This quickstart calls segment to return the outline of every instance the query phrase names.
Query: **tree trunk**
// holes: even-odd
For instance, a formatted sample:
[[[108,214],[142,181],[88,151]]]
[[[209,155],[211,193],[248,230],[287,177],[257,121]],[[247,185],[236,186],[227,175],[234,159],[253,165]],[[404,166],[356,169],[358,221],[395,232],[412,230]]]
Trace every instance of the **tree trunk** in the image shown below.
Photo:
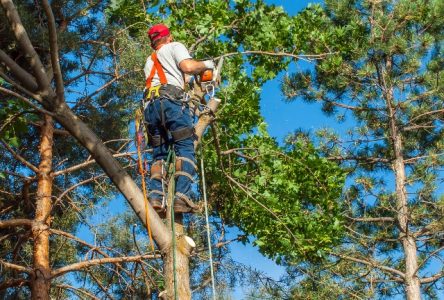
[[[402,138],[397,125],[396,114],[393,102],[393,88],[389,88],[385,78],[386,74],[383,74],[384,86],[387,92],[385,96],[390,120],[389,123],[393,149],[395,159],[392,166],[395,175],[396,193],[396,199],[397,217],[398,225],[400,230],[399,237],[404,250],[405,270],[404,289],[408,300],[420,300],[420,281],[417,274],[418,266],[417,248],[416,241],[411,231],[409,231],[409,211],[407,193],[405,188],[406,180],[405,165],[403,155],[403,149]],[[389,59],[386,64],[386,71],[391,71],[391,62]]]
[[[189,258],[192,251],[196,246],[193,240],[184,234],[182,220],[182,214],[176,214],[175,219],[176,246],[175,253],[174,252],[173,245],[166,251],[163,259],[164,265],[164,274],[166,290],[162,293],[161,299],[170,300],[191,300],[189,263]]]
[[[53,126],[52,117],[45,115],[43,124],[41,128],[40,155],[41,160],[39,165],[38,180],[38,184],[36,198],[36,208],[35,219],[32,226],[32,232],[34,244],[33,255],[33,261],[34,271],[31,277],[31,292],[33,300],[44,300],[49,299],[50,281],[50,276],[51,272],[50,268],[49,251],[49,233],[52,189],[52,178],[50,174],[52,168]]]

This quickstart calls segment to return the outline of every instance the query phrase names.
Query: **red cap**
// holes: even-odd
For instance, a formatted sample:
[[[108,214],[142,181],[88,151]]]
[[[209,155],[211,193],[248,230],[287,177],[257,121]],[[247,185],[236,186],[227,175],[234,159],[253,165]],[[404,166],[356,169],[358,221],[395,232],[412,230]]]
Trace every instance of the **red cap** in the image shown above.
[[[149,39],[150,37],[151,42],[153,42],[158,39],[162,37],[168,36],[170,33],[169,28],[163,24],[156,24],[149,29],[148,33]]]

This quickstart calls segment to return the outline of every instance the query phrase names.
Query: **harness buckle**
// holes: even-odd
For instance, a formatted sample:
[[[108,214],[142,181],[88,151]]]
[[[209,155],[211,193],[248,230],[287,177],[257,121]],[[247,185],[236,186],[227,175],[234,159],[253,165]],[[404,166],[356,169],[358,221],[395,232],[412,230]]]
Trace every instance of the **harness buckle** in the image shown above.
[[[147,98],[151,100],[152,99],[156,97],[160,97],[160,92],[159,92],[161,85],[159,85],[151,87],[148,89]]]

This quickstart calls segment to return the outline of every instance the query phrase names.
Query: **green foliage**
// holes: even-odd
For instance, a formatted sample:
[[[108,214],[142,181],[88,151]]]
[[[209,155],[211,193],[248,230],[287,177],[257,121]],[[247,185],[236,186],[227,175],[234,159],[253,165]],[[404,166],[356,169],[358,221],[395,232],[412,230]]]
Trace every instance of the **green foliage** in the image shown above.
[[[20,102],[10,99],[12,100],[3,100],[0,104],[0,119],[3,121],[0,125],[0,139],[4,140],[8,144],[13,147],[18,147],[20,143],[20,135],[27,131],[27,124],[31,121],[35,120],[37,118],[30,113],[28,106]]]
[[[339,240],[342,231],[341,220],[339,216],[340,206],[337,200],[341,193],[344,180],[344,172],[335,164],[319,156],[311,145],[299,143],[286,148],[281,148],[266,132],[264,122],[259,128],[259,134],[247,137],[243,142],[243,147],[254,150],[245,151],[244,155],[235,160],[236,166],[233,170],[231,185],[233,201],[226,201],[221,208],[222,216],[238,226],[248,234],[252,234],[257,237],[254,242],[262,253],[277,260],[278,263],[294,263],[300,260],[317,260]]]

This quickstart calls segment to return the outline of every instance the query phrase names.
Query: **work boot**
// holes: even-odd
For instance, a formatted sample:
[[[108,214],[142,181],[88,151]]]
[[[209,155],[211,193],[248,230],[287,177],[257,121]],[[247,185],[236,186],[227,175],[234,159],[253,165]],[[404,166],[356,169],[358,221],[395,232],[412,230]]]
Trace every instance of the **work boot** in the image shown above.
[[[181,193],[176,193],[176,195],[174,201],[174,212],[177,213],[194,213],[198,211],[198,207],[185,195]]]

